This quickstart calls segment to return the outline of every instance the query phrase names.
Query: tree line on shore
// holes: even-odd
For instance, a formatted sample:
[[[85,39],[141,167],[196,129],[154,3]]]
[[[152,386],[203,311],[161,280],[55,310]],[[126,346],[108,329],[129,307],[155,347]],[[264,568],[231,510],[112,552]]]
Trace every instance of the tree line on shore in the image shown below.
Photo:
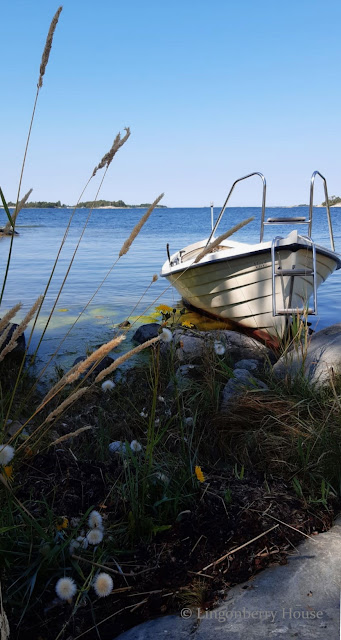
[[[130,208],[149,208],[151,203],[142,203],[138,205],[133,205],[127,204],[122,200],[115,201],[101,200],[97,200],[96,202],[90,201],[81,202],[77,204],[77,208],[96,208],[105,207]],[[75,205],[70,205],[62,204],[60,200],[55,202],[41,201],[32,202],[28,202],[23,205],[23,208],[64,208],[69,207]],[[15,207],[15,202],[8,202],[8,206]],[[160,208],[166,208],[165,205],[156,205]]]

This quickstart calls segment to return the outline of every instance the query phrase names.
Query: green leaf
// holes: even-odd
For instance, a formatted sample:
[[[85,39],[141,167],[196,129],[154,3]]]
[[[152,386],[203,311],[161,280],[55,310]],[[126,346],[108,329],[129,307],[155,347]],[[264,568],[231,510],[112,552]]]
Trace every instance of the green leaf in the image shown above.
[[[1,188],[0,189],[0,195],[4,208],[5,211],[9,221],[13,229],[14,229],[14,224],[15,224],[10,213],[8,206]]]

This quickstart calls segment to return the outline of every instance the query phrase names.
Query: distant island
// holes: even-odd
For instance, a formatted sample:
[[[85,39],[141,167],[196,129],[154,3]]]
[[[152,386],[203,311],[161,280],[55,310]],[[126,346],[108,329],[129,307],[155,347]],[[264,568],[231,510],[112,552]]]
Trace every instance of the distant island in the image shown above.
[[[102,200],[98,200],[94,203],[91,201],[80,202],[77,206],[77,208],[149,208],[151,205],[151,203],[143,203],[138,205],[134,205],[126,204],[123,200],[114,201]],[[25,208],[72,208],[77,205],[70,205],[62,204],[60,200],[56,202],[39,201],[35,202],[28,202],[22,207]],[[16,203],[12,202],[8,202],[8,207],[15,207]],[[168,208],[164,205],[158,204],[156,208]]]
[[[341,197],[332,195],[334,196],[329,197],[328,202],[329,206],[334,206],[338,205],[341,206]],[[326,202],[325,200],[322,204],[322,206],[326,206]]]

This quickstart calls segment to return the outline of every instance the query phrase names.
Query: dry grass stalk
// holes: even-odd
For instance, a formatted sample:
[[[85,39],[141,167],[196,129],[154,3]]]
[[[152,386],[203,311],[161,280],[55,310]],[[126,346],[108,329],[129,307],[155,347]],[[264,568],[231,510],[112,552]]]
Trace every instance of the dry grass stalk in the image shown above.
[[[40,73],[38,83],[38,89],[42,87],[43,83],[43,77],[45,73],[48,62],[52,44],[54,34],[59,18],[61,12],[64,7],[60,6],[54,16],[50,25],[49,31],[47,37],[42,57],[40,68]]]
[[[14,331],[12,335],[11,339],[6,347],[1,351],[0,356],[0,363],[6,355],[14,349],[17,345],[17,340],[20,336],[26,329],[29,323],[35,314],[42,300],[42,296],[39,296],[37,300],[19,325]]]
[[[72,394],[65,400],[53,411],[46,418],[45,422],[49,423],[50,422],[59,415],[71,404],[77,400],[81,397],[88,391],[89,387],[84,387],[79,389]]]
[[[95,379],[95,383],[101,382],[103,379],[109,375],[127,360],[150,346],[157,343],[160,339],[160,335],[156,337],[151,339],[142,344],[116,359],[110,366],[99,373]]]
[[[137,236],[144,225],[150,216],[152,212],[157,205],[163,197],[165,193],[161,193],[156,199],[149,208],[147,212],[143,215],[139,222],[134,227],[129,237],[122,246],[119,256],[120,257],[126,254],[129,250],[132,243]]]
[[[18,215],[20,211],[23,207],[27,201],[33,190],[34,189],[30,189],[21,200],[17,204],[14,212],[12,215],[12,220],[15,225],[15,223]],[[12,229],[12,224],[8,221],[4,228],[3,232],[5,235],[10,233]]]
[[[194,264],[198,263],[203,257],[212,251],[212,249],[216,248],[220,243],[254,220],[254,217],[251,217],[238,224],[233,227],[225,233],[221,235],[202,250],[194,260]]]
[[[53,446],[61,443],[71,438],[76,437],[82,433],[89,430],[93,428],[91,425],[87,425],[89,426],[82,427],[77,430],[73,432],[70,432],[62,436],[51,443],[50,446]]]
[[[201,571],[205,571],[211,567],[215,566],[214,567],[222,562],[229,556],[233,554],[251,544],[262,537],[263,537],[279,526],[278,524],[273,526],[247,542],[240,546],[233,549],[215,561],[204,567],[199,573],[201,573]]]
[[[126,133],[122,140],[119,132],[116,137],[110,150],[110,151],[105,154],[99,164],[95,168],[93,172],[92,177],[94,177],[99,169],[104,167],[108,168],[112,162],[113,158],[117,152],[124,144],[130,136],[130,127],[125,128]]]
[[[84,360],[73,366],[71,370],[66,373],[49,391],[44,398],[40,406],[41,407],[55,395],[63,387],[74,382],[79,378],[81,374],[85,372],[94,362],[102,360],[105,356],[117,346],[125,339],[124,335],[116,337],[103,345]]]
[[[11,320],[21,308],[22,307],[22,303],[18,303],[8,311],[0,321],[0,331],[1,333]]]

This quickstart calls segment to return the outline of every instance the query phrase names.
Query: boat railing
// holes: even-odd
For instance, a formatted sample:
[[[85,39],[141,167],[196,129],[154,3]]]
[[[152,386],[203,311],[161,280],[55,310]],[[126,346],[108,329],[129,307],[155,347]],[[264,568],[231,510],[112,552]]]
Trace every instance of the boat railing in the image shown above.
[[[265,225],[281,225],[285,224],[298,225],[308,225],[308,235],[310,239],[312,234],[313,210],[314,188],[316,176],[319,176],[323,181],[325,197],[327,216],[331,247],[332,251],[335,251],[335,247],[330,210],[327,184],[326,179],[319,171],[314,171],[311,178],[310,189],[309,217],[285,217],[269,218],[265,221],[266,188],[266,181],[264,175],[259,172],[254,172],[240,178],[233,183],[215,224],[213,227],[206,246],[208,246],[213,238],[223,216],[229,200],[236,185],[240,182],[254,176],[259,176],[263,182],[262,205],[260,237],[260,242],[263,242]],[[212,206],[211,208],[211,221],[212,219]]]
[[[312,230],[313,212],[313,205],[314,191],[315,177],[318,176],[322,179],[324,187],[327,216],[329,231],[331,247],[332,251],[335,251],[335,246],[332,227],[331,217],[330,210],[328,193],[327,184],[325,177],[318,171],[314,171],[311,178],[310,191],[309,217],[308,221],[309,225],[308,235],[311,237]]]
[[[259,176],[261,179],[263,184],[262,203],[262,228],[264,225],[265,212],[266,194],[266,182],[265,178],[263,174],[259,172],[254,172],[249,174],[238,179],[233,183],[219,215],[210,235],[206,246],[208,246],[212,239],[219,225],[224,213],[230,197],[236,185],[236,184],[253,176]]]

